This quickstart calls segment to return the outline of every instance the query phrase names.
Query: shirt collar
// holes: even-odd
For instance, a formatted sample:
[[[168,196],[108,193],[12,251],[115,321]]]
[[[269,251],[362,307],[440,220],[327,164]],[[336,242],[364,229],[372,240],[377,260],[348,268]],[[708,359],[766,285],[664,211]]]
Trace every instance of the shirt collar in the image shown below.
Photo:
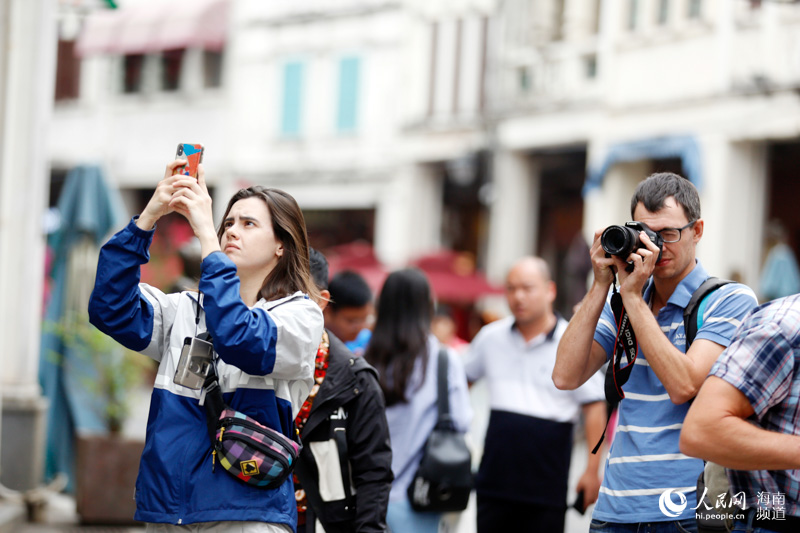
[[[557,329],[563,317],[558,311],[554,310],[554,314],[556,318],[556,321],[553,327],[547,333],[544,338],[542,342],[549,342],[553,340]],[[516,320],[511,322],[510,329],[513,332],[519,332],[517,325]],[[530,342],[541,337],[541,334],[533,338]]]
[[[667,304],[671,304],[684,309],[688,304],[695,290],[709,277],[707,272],[698,259],[695,259],[695,266],[691,272],[679,283],[668,300]],[[643,295],[644,301],[650,302],[654,288],[654,281],[652,277],[648,281]]]

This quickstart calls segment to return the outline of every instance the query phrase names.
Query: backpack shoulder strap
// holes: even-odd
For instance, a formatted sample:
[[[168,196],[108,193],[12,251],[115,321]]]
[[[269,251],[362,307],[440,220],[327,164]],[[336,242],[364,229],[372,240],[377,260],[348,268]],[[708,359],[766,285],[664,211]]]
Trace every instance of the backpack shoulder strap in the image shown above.
[[[453,424],[449,406],[448,366],[448,354],[446,349],[443,345],[439,350],[437,356],[437,427],[452,427]]]
[[[687,351],[702,324],[702,320],[699,312],[703,302],[706,297],[719,288],[734,281],[712,277],[708,277],[694,292],[689,302],[684,311],[683,317],[686,340],[686,349]]]

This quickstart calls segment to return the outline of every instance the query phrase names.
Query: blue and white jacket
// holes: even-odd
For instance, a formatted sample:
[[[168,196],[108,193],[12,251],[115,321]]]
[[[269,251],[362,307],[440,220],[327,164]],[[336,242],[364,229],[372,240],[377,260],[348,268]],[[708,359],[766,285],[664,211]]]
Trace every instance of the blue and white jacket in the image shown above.
[[[139,229],[133,220],[101,249],[95,285],[89,304],[90,320],[96,327],[127,347],[147,355],[159,362],[148,418],[146,440],[136,485],[136,521],[178,524],[215,521],[254,521],[285,524],[294,530],[296,522],[296,508],[292,478],[276,489],[268,490],[250,487],[218,468],[212,473],[211,447],[206,427],[204,406],[199,405],[200,392],[173,384],[173,378],[185,337],[194,336],[197,293],[187,292],[167,294],[140,282],[140,265],[147,263],[153,232]],[[204,258],[199,288],[203,295],[199,332],[210,331],[219,360],[217,370],[227,404],[288,436],[292,433],[294,418],[313,384],[313,363],[324,323],[319,307],[301,292],[275,301],[261,300],[249,309],[239,296],[240,285],[235,265],[220,251]]]

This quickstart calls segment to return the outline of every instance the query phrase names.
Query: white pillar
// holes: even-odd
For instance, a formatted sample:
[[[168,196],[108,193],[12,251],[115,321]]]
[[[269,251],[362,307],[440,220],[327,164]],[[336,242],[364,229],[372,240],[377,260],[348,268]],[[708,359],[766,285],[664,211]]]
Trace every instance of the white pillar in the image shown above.
[[[583,234],[588,244],[592,243],[595,231],[611,225],[619,225],[631,220],[630,207],[630,202],[637,184],[649,175],[650,166],[648,160],[619,163],[610,167],[605,176],[600,187],[590,192],[584,199],[584,223]]]
[[[616,72],[617,42],[620,24],[622,24],[622,2],[610,2],[604,1],[600,3],[599,22],[599,29],[597,45],[597,68],[598,82],[602,90],[602,96],[606,104],[619,105],[615,100],[615,88],[618,82]]]
[[[38,374],[45,245],[42,224],[48,193],[49,177],[47,129],[53,105],[56,50],[56,8],[54,0],[7,0],[0,3],[0,27],[3,31],[0,52],[5,58],[0,78],[2,86],[0,108],[0,258],[0,333],[3,345],[0,355],[3,420],[2,447],[7,457],[10,441],[28,440],[26,456],[36,459],[16,488],[27,488],[40,481],[42,461],[40,435],[36,435],[43,405],[38,379]],[[9,416],[19,421],[21,412],[23,420],[13,428],[6,426]],[[19,434],[31,430],[35,435]],[[3,462],[3,469],[13,465]]]
[[[375,249],[377,257],[390,268],[399,268],[405,266],[408,261],[441,246],[442,176],[436,173],[432,166],[422,164],[401,166],[395,177],[386,184],[379,196],[376,208],[375,223]]]
[[[765,143],[731,143],[726,137],[708,136],[701,139],[704,182],[700,192],[703,217],[705,221],[704,236],[698,248],[698,256],[710,274],[726,278],[741,276],[743,282],[754,288],[757,281],[762,256],[763,230],[767,199],[767,151]]]
[[[540,187],[540,175],[539,170],[527,155],[521,152],[513,152],[506,150],[498,150],[493,157],[493,167],[492,200],[489,209],[489,230],[487,262],[487,276],[494,282],[502,282],[507,270],[514,261],[524,255],[534,253],[536,246],[535,240],[538,233],[538,222]]]
[[[719,94],[725,94],[729,91],[732,80],[732,69],[734,62],[733,54],[735,49],[733,44],[735,29],[735,2],[729,1],[724,1],[717,4],[717,13],[715,26],[717,59],[715,67],[717,80],[717,90]]]

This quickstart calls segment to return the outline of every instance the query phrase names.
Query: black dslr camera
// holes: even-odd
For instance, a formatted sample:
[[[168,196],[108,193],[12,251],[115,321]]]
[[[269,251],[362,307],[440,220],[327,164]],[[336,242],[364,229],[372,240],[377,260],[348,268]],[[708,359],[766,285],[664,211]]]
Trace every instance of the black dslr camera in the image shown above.
[[[621,226],[613,225],[605,229],[601,236],[601,244],[604,250],[607,254],[616,256],[625,259],[639,248],[646,248],[642,243],[638,235],[642,230],[658,248],[659,252],[656,262],[661,259],[661,252],[663,248],[663,240],[660,235],[652,230],[645,224],[641,222],[631,221]]]

